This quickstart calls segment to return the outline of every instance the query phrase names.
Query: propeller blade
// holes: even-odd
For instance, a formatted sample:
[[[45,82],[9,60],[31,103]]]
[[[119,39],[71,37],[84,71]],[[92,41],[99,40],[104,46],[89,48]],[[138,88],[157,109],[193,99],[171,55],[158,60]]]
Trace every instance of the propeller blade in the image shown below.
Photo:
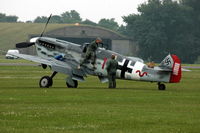
[[[16,48],[26,48],[31,46],[35,44],[34,42],[30,43],[32,42],[20,42],[22,43],[17,43],[16,46]]]
[[[42,33],[41,33],[40,37],[42,37],[45,31],[50,19],[51,19],[52,14],[51,13],[47,21]]]

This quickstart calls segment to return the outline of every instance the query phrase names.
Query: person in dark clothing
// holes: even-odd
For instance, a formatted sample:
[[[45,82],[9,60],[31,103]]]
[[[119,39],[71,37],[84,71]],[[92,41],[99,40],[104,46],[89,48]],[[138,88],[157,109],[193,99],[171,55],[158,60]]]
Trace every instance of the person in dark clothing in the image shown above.
[[[109,84],[108,88],[116,88],[116,73],[118,65],[118,63],[115,58],[115,55],[113,55],[112,54],[111,59],[108,60],[106,64],[106,69],[108,74]]]
[[[85,57],[81,63],[80,62],[80,66],[89,61],[90,59],[91,61],[91,63],[95,69],[97,67],[95,66],[96,60],[96,54],[95,54],[99,44],[102,43],[102,39],[98,37],[97,37],[95,41],[91,42],[87,48],[86,52]]]

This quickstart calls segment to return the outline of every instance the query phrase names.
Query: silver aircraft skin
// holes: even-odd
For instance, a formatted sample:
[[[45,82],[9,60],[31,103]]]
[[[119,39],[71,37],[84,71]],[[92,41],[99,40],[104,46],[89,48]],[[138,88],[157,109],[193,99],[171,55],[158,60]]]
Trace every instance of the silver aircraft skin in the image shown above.
[[[85,50],[87,47],[87,45],[80,45],[66,41],[60,40],[55,38],[43,37],[37,37],[30,40],[31,45],[35,45],[36,50],[37,52],[37,56],[15,53],[13,54],[14,56],[35,62],[42,64],[42,68],[46,68],[48,65],[54,73],[50,76],[45,76],[40,79],[39,83],[40,87],[45,88],[51,87],[53,84],[53,77],[58,73],[63,73],[67,75],[66,83],[68,87],[74,88],[78,88],[78,81],[84,81],[84,79],[87,75],[91,75],[98,76],[101,82],[108,82],[107,76],[106,65],[107,60],[110,59],[112,54],[116,55],[116,59],[118,62],[117,77],[118,79],[131,80],[145,81],[150,82],[158,82],[158,90],[165,90],[165,85],[162,83],[175,83],[180,82],[181,76],[181,63],[179,58],[175,55],[169,55],[161,62],[159,66],[151,67],[143,63],[142,59],[135,57],[128,57],[117,53],[113,51],[104,49],[99,47],[96,52],[96,69],[93,68],[90,62],[84,64],[81,69],[77,69],[77,67],[83,59],[85,54]]]

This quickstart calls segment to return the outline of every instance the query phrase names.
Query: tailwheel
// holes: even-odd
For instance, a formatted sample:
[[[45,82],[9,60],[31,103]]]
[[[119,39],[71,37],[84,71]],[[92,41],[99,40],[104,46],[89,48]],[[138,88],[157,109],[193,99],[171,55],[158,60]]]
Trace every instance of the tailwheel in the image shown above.
[[[70,82],[66,82],[67,87],[70,88],[77,88],[78,86],[78,81],[76,80],[72,80],[71,84]]]
[[[41,78],[39,84],[40,88],[48,88],[53,85],[53,81],[51,77],[47,76],[45,76]]]
[[[165,84],[161,84],[159,81],[158,85],[158,89],[161,90],[165,90],[166,88]]]

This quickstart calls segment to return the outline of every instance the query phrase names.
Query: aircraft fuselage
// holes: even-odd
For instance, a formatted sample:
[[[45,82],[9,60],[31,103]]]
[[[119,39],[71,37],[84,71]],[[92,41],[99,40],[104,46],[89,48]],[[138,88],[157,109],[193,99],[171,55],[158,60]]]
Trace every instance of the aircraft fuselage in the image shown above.
[[[97,68],[93,71],[90,63],[84,65],[89,69],[89,70],[94,72],[89,73],[92,75],[104,77],[107,77],[106,64],[107,60],[110,59],[111,55],[114,54],[117,56],[116,59],[118,62],[119,68],[118,66],[117,73],[117,78],[121,79],[132,80],[150,81],[153,82],[169,82],[170,78],[171,72],[163,72],[159,71],[158,67],[150,68],[145,64],[139,60],[134,60],[128,57],[119,54],[109,50],[106,50],[102,48],[98,48],[97,52],[96,53],[96,66]],[[36,49],[38,56],[47,58],[47,57],[51,58],[55,58],[57,56],[61,55],[63,56],[62,61],[73,59],[76,63],[74,65],[74,66],[78,66],[79,62],[85,57],[83,57],[82,46],[77,44],[65,41],[52,38],[42,37],[37,39],[36,44]]]

